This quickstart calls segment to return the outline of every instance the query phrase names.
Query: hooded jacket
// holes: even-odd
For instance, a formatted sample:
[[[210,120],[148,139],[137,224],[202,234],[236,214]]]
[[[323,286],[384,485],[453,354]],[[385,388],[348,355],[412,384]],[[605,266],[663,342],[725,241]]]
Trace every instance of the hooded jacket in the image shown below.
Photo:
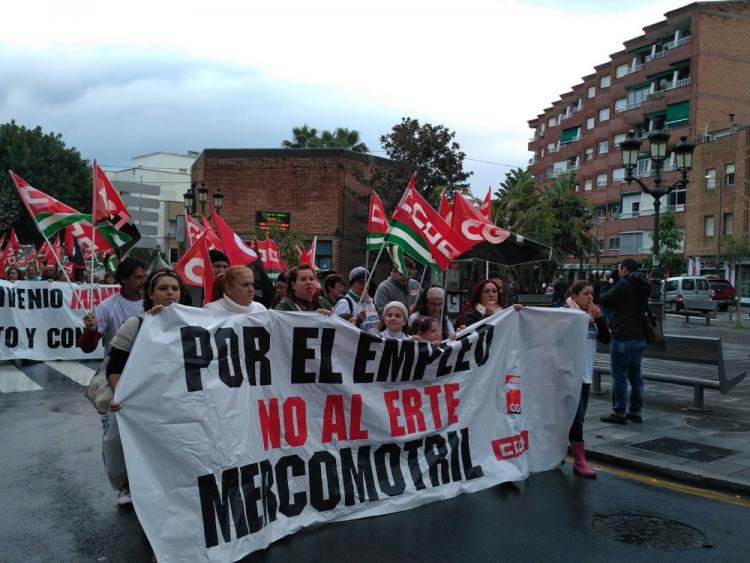
[[[652,286],[641,272],[632,272],[621,278],[610,290],[600,294],[600,304],[614,312],[610,323],[613,338],[617,340],[646,340],[643,331],[643,320]]]

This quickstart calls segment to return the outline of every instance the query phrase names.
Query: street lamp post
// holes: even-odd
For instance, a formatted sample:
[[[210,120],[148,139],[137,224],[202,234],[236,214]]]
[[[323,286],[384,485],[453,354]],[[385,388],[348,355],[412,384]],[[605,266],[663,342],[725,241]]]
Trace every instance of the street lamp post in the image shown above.
[[[654,167],[653,188],[646,186],[643,181],[633,176],[633,171],[637,165],[641,144],[641,138],[636,138],[633,131],[629,132],[626,140],[620,143],[623,164],[626,170],[625,180],[629,185],[633,182],[637,183],[644,192],[652,196],[654,200],[654,210],[653,245],[652,249],[653,257],[653,265],[651,275],[653,282],[652,301],[659,301],[658,283],[662,278],[660,263],[660,238],[659,240],[661,198],[679,187],[686,187],[689,182],[688,173],[692,167],[692,161],[694,145],[690,144],[685,136],[673,147],[677,168],[681,173],[681,179],[669,186],[662,186],[662,171],[667,152],[667,144],[670,134],[659,127],[649,133],[647,138],[650,144],[650,157]]]
[[[205,213],[205,207],[209,197],[209,190],[206,184],[202,183],[194,183],[183,195],[184,205],[186,213],[192,215],[197,212],[196,199],[200,203],[201,213]],[[217,213],[221,211],[223,204],[224,195],[219,188],[213,195],[213,206]]]

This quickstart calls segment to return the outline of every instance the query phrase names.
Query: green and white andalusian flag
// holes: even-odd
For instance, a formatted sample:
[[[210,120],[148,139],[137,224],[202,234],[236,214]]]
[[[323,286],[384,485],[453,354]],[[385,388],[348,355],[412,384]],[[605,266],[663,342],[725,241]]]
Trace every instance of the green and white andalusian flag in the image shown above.
[[[36,222],[41,233],[48,239],[61,230],[68,226],[81,221],[90,220],[90,215],[83,214],[28,184],[25,180],[10,171],[11,177],[17,188],[20,199],[31,216]]]
[[[468,249],[461,238],[429,204],[417,191],[412,178],[398,205],[395,210],[384,238],[386,243],[397,246],[417,262],[438,270],[446,270],[450,263]]]

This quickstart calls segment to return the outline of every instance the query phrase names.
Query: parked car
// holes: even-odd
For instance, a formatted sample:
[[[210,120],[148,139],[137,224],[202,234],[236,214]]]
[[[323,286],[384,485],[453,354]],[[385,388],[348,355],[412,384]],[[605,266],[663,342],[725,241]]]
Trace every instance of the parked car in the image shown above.
[[[711,299],[711,290],[708,279],[704,276],[680,276],[666,279],[666,304],[667,310],[676,311],[686,309],[700,311],[706,313],[715,310],[716,305]]]
[[[711,300],[716,303],[720,311],[726,311],[728,308],[736,303],[736,291],[729,281],[722,277],[718,276],[706,276],[708,280],[712,293]]]

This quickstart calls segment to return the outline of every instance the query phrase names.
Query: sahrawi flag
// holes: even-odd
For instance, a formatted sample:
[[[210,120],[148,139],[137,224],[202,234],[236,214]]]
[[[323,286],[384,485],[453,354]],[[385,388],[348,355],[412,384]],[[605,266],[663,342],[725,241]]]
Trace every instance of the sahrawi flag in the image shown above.
[[[210,202],[208,204],[218,232],[218,236],[221,241],[223,251],[230,260],[230,265],[247,265],[258,259],[258,257],[254,250],[245,244],[241,239],[224,221]]]
[[[185,284],[203,288],[204,296],[204,304],[213,301],[212,293],[214,281],[214,275],[209,254],[209,250],[205,232],[188,250],[180,259],[173,269],[181,276]]]
[[[95,216],[94,221],[100,229],[104,229],[105,237],[109,232],[109,237],[114,243],[116,247],[124,251],[133,246],[142,237],[132,219],[127,207],[122,200],[118,192],[104,172],[94,160],[93,166],[94,172],[94,192],[92,208]],[[107,223],[102,225],[102,221]]]
[[[421,264],[445,270],[450,263],[468,249],[462,239],[416,190],[413,177],[394,212],[389,228],[384,238],[387,243],[397,245],[407,254]]]
[[[369,207],[367,234],[367,246],[368,250],[379,250],[384,242],[384,236],[388,229],[388,225],[387,216],[381,199],[374,191],[371,195]]]

